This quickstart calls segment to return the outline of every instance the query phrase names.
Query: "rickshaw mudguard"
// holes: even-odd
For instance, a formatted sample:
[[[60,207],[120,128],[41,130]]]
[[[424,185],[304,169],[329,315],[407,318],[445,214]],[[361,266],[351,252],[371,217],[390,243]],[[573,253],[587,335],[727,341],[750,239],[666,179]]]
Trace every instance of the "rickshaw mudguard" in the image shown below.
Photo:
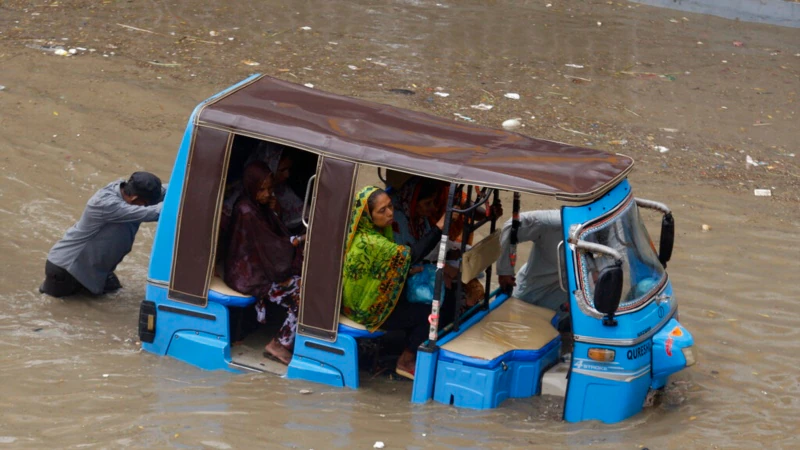
[[[616,423],[634,415],[642,410],[644,401],[653,382],[653,367],[654,337],[672,321],[677,311],[677,304],[673,296],[671,283],[668,278],[654,298],[638,309],[615,316],[617,326],[605,326],[602,319],[588,315],[578,302],[584,300],[575,294],[578,289],[577,260],[579,256],[569,244],[564,247],[570,302],[571,319],[575,339],[565,401],[564,419],[569,422],[578,422],[588,420],[599,420],[606,423]],[[569,240],[571,228],[594,220],[611,212],[631,195],[631,189],[627,179],[622,182],[596,201],[586,205],[562,208],[562,217],[565,243]],[[590,359],[587,352],[592,348],[609,349],[616,353],[613,361],[601,362]]]

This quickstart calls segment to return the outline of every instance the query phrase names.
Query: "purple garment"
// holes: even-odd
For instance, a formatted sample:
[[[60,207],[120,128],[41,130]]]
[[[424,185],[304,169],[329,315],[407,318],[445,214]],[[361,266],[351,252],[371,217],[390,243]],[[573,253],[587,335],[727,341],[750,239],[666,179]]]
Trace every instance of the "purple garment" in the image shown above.
[[[270,175],[265,163],[259,161],[249,165],[245,171],[244,192],[235,205],[232,215],[229,246],[226,253],[224,279],[227,285],[236,291],[262,299],[268,296],[273,283],[281,283],[293,276],[299,276],[302,268],[302,252],[291,244],[289,233],[276,214],[266,206],[261,205],[255,201],[255,196],[264,179]]]

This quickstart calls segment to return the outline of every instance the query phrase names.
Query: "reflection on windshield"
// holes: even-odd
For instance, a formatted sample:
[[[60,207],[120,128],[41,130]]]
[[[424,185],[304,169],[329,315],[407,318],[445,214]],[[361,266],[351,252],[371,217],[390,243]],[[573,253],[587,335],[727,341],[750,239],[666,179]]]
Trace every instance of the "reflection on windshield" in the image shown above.
[[[621,209],[612,215],[592,225],[582,232],[578,239],[611,247],[621,253],[623,258],[624,285],[619,311],[634,308],[650,297],[658,286],[665,275],[665,271],[659,260],[654,246],[645,226],[641,221],[638,208],[631,197]],[[613,262],[612,257],[584,252],[580,255],[581,274],[581,283],[586,299],[593,305],[594,284],[602,269]]]

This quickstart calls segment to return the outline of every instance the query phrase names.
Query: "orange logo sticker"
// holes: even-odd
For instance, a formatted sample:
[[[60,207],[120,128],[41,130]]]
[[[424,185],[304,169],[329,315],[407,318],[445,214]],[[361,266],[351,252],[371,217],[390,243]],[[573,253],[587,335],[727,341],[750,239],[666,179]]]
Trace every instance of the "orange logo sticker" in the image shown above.
[[[683,332],[682,331],[679,327],[675,327],[669,334],[671,336],[679,337],[683,336]]]

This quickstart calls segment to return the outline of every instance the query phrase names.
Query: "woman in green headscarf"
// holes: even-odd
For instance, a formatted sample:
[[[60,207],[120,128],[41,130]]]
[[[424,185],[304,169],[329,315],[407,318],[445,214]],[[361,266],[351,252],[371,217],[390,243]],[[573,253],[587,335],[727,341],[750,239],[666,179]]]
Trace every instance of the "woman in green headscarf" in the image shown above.
[[[430,305],[401,301],[401,295],[411,262],[417,257],[418,250],[394,243],[392,228],[394,213],[391,200],[384,190],[370,185],[358,192],[355,197],[346,247],[346,252],[343,275],[343,302],[342,313],[352,320],[363,325],[371,332],[380,328],[388,330],[402,330],[406,332],[407,346],[397,363],[397,374],[413,379],[417,349],[427,337],[428,329],[427,317],[430,313]]]
[[[362,189],[355,197],[346,247],[343,287],[343,312],[345,316],[363,325],[371,332],[377,330],[393,311],[400,297],[410,265],[410,251],[408,247],[395,244],[391,226],[393,219],[393,207],[387,194],[380,188],[370,186]]]

